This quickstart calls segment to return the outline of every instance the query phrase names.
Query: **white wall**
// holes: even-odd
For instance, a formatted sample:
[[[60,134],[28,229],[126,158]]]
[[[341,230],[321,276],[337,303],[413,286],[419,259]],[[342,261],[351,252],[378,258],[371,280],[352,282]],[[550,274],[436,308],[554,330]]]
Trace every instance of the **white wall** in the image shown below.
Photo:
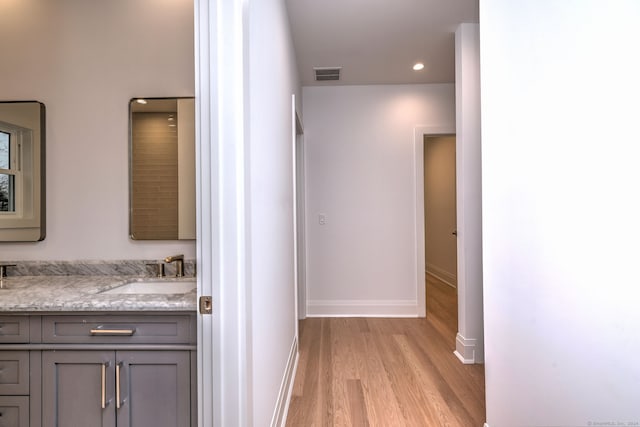
[[[191,258],[195,256],[194,242],[134,242],[128,236],[128,100],[135,96],[194,96],[193,2],[189,0],[115,0],[105,1],[65,0],[34,0],[26,2],[1,2],[0,9],[3,23],[0,27],[0,39],[5,41],[0,49],[0,91],[2,100],[38,100],[46,104],[47,236],[43,242],[23,244],[0,243],[0,258],[15,260],[134,259],[158,258],[174,253],[182,253]]]
[[[480,20],[482,101],[484,274],[487,417],[490,427],[539,426],[635,425],[640,422],[640,334],[639,285],[637,275],[640,207],[637,195],[640,181],[637,102],[640,97],[640,59],[637,54],[637,42],[640,37],[640,3],[633,1],[605,2],[588,0],[578,2],[489,0],[480,3]]]
[[[266,0],[252,3],[249,12],[249,61],[249,185],[251,313],[253,396],[253,426],[265,426],[270,423],[278,402],[280,387],[291,356],[290,352],[295,339],[294,253],[293,216],[293,168],[291,95],[295,93],[300,100],[298,80],[288,19],[283,0]]]
[[[426,271],[444,281],[451,286],[456,286],[457,258],[457,239],[453,233],[456,229],[456,140],[455,136],[424,137],[424,199],[425,221],[425,253]]]
[[[423,160],[416,158],[414,128],[421,127],[455,127],[454,88],[452,84],[428,85],[303,87],[303,103],[307,165],[307,240],[308,250],[307,281],[308,315],[385,315],[414,316],[418,315],[416,235],[416,164]],[[319,214],[326,215],[326,225],[319,225]]]

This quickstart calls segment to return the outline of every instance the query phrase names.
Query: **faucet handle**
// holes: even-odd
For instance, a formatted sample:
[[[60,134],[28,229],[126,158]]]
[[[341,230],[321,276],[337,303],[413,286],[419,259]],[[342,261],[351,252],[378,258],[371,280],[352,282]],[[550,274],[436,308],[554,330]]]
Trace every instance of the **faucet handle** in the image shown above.
[[[175,277],[183,277],[184,275],[184,262],[182,258],[176,258],[178,259],[174,259],[175,265]]]
[[[165,273],[164,268],[164,263],[160,262],[156,262],[158,263],[148,263],[145,265],[150,266],[154,266],[156,271],[156,277],[164,277]]]
[[[7,268],[10,267],[14,267],[17,265],[15,264],[0,264],[0,279],[6,277],[7,275]]]

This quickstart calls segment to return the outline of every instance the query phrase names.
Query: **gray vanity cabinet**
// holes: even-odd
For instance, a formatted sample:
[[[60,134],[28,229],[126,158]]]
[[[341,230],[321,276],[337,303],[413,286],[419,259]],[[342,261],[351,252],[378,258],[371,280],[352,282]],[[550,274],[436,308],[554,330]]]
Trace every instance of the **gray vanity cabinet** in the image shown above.
[[[193,427],[197,424],[196,409],[196,339],[195,313],[118,314],[80,313],[56,315],[29,314],[0,316],[0,427]]]
[[[73,427],[78,426],[93,427],[173,427],[190,425],[191,387],[190,358],[189,352],[179,351],[45,351],[43,355],[43,401],[43,427]]]

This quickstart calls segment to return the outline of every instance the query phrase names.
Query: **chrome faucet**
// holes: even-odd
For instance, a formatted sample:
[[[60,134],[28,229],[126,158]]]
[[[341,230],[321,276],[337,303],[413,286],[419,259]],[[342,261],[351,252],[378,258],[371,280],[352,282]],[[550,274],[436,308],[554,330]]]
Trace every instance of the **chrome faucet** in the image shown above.
[[[180,254],[179,255],[169,256],[164,259],[165,264],[166,263],[171,263],[175,262],[176,264],[176,270],[175,277],[183,277],[184,275],[184,255]]]

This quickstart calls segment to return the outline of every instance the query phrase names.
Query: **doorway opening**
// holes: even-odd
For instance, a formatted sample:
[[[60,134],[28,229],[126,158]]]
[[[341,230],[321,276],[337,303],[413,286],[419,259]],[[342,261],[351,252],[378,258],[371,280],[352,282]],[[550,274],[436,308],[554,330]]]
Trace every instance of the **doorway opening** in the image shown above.
[[[451,232],[456,232],[455,236],[457,251],[456,286],[457,294],[457,328],[454,353],[463,364],[484,363],[482,309],[481,205],[480,190],[480,153],[478,140],[470,137],[464,138],[461,134],[456,132],[455,126],[415,126],[414,131],[415,206],[416,210],[415,218],[416,284],[418,302],[418,316],[426,317],[426,276],[424,190],[424,155],[425,137],[442,137],[456,134],[455,144],[456,168],[455,172],[456,204],[456,226]]]
[[[457,314],[458,297],[457,292],[457,259],[456,170],[456,135],[424,135],[423,143],[424,187],[425,259],[425,276],[426,314],[433,322],[441,327],[445,335],[451,337],[454,341],[458,329]]]

